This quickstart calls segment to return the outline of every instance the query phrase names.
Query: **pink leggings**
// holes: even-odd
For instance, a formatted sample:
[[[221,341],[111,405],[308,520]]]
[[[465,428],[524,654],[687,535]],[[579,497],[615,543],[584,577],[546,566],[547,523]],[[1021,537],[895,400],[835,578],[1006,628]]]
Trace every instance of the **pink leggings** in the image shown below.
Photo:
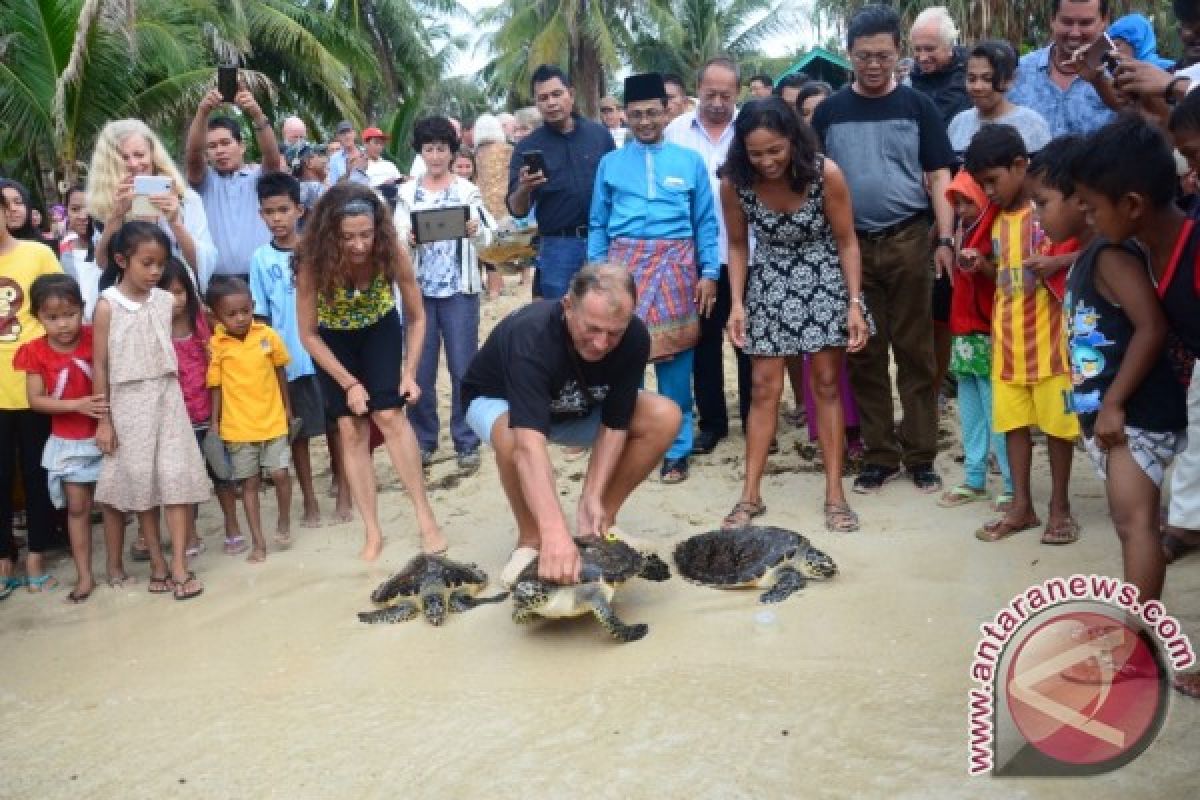
[[[839,381],[839,391],[845,419],[844,425],[847,429],[857,427],[860,423],[857,408],[849,382],[847,365],[844,356]],[[804,355],[804,403],[807,419],[808,434],[810,441],[816,441],[818,437],[816,403],[812,390],[809,376],[810,362],[810,356]]]

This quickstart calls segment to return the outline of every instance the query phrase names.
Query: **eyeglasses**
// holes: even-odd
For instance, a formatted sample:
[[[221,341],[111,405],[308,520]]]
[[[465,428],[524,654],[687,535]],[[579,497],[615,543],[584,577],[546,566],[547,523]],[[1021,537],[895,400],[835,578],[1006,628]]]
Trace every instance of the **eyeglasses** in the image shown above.
[[[896,61],[899,56],[895,53],[860,53],[851,54],[852,59],[855,63],[866,66],[873,63],[882,66],[886,66]]]
[[[650,109],[635,111],[626,113],[627,118],[631,121],[635,122],[643,120],[654,120],[660,118],[666,113],[664,109]]]

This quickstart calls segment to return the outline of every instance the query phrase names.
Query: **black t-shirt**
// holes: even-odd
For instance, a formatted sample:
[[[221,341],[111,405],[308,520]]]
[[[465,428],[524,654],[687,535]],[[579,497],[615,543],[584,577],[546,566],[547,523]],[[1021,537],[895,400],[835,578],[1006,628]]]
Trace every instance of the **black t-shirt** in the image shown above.
[[[587,416],[596,405],[600,405],[603,426],[621,431],[629,427],[650,351],[650,338],[644,323],[635,315],[615,349],[599,362],[586,362],[573,350],[560,301],[537,301],[507,316],[495,327],[467,369],[462,384],[464,408],[479,396],[502,398],[509,403],[509,426],[527,428],[548,434],[552,423]]]

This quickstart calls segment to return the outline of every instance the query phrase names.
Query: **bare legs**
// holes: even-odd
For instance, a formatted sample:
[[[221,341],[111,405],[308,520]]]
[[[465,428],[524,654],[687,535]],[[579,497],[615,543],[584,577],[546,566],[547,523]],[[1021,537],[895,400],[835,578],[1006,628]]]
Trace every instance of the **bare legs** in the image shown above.
[[[374,412],[370,415],[383,435],[388,453],[399,478],[412,500],[422,541],[422,550],[427,553],[441,552],[447,545],[435,519],[425,491],[424,480],[416,438],[402,410],[388,409]],[[358,508],[364,523],[366,540],[360,557],[369,562],[379,558],[383,545],[382,532],[378,517],[376,482],[369,446],[369,426],[366,418],[347,416],[338,419],[342,463],[354,504]]]
[[[605,487],[602,500],[609,519],[615,521],[621,508],[635,488],[642,483],[660,461],[675,438],[681,418],[678,405],[663,396],[644,391],[639,393],[625,446],[621,453],[609,485]],[[516,520],[518,529],[517,547],[539,547],[540,533],[537,523],[525,500],[515,462],[516,437],[508,424],[508,414],[499,417],[493,426],[491,438],[501,483]]]
[[[746,429],[746,457],[744,485],[741,497],[742,502],[757,504],[761,503],[761,481],[768,455],[770,443],[776,432],[785,365],[784,358],[751,357],[752,381],[751,402]],[[801,402],[803,397],[801,385]]]
[[[246,561],[253,563],[263,563],[268,553],[262,527],[259,491],[261,483],[258,473],[242,480],[242,500],[251,534],[252,550]],[[278,524],[275,540],[278,545],[285,546],[291,543],[290,532],[291,481],[287,468],[271,471],[271,477],[276,491],[278,511]]]
[[[847,504],[843,488],[843,469],[845,461],[845,440],[844,410],[840,393],[840,379],[844,361],[843,350],[839,348],[829,348],[813,354],[809,364],[810,382],[816,403],[818,439],[823,459],[826,483],[825,498],[826,504],[842,506]]]
[[[77,582],[71,594],[79,603],[95,589],[95,582],[92,569],[91,528],[91,513],[94,484],[63,483],[67,506],[67,523],[71,552],[77,571]]]
[[[312,528],[319,527],[321,520],[320,510],[313,482],[310,448],[308,439],[299,439],[290,445],[292,459],[303,500],[303,515],[301,525],[306,528]]]
[[[339,432],[339,427],[335,424],[326,428],[326,437],[332,476],[334,482],[336,499],[333,519],[337,523],[349,522],[353,520],[353,509],[349,483],[345,471],[342,453],[342,438]]]

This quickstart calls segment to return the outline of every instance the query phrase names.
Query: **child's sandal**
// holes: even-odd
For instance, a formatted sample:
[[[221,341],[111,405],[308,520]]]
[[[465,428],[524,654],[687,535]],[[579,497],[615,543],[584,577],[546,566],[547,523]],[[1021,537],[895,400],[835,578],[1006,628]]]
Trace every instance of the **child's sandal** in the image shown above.
[[[249,547],[243,535],[239,535],[232,537],[226,536],[224,540],[224,553],[232,556],[244,553]]]

